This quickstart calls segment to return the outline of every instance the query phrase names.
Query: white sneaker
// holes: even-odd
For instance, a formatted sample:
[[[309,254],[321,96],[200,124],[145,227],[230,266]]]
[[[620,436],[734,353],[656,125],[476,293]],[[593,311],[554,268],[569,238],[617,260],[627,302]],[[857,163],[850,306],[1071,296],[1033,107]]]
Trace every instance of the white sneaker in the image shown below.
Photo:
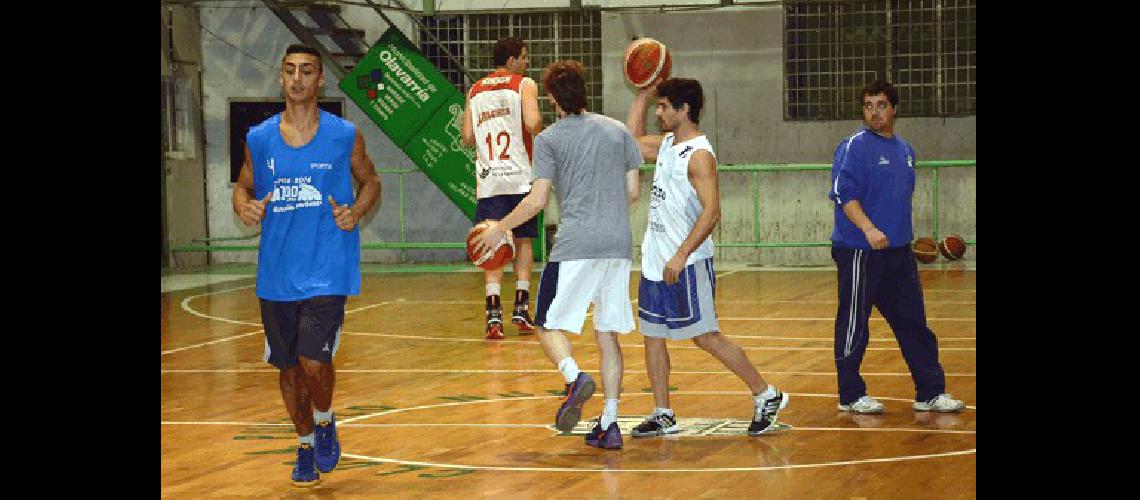
[[[877,413],[882,413],[884,410],[884,405],[873,398],[869,396],[862,396],[855,402],[849,405],[838,404],[838,409],[842,411],[849,411],[862,414]]]
[[[962,411],[966,405],[960,400],[953,399],[951,395],[947,393],[943,393],[932,399],[930,401],[913,403],[913,409],[917,411],[952,412]]]

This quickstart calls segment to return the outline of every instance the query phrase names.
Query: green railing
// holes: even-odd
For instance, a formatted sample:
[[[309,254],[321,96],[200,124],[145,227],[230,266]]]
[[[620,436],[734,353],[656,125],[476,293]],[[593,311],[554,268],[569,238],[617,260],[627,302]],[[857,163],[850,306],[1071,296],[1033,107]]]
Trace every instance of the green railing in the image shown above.
[[[398,174],[399,242],[361,243],[361,250],[401,250],[400,261],[405,260],[405,250],[442,249],[466,249],[466,242],[406,242],[405,188],[404,175],[411,173],[424,173],[420,170],[412,167],[407,169],[376,169],[377,174]],[[220,241],[232,241],[259,238],[260,232],[256,235],[235,237],[203,238],[191,240],[195,242],[207,243],[203,245],[184,245],[171,247],[172,252],[192,252],[196,251],[215,252],[241,252],[254,251],[258,250],[258,245],[213,245],[209,242]],[[542,227],[542,214],[538,217],[539,228],[535,254],[535,259],[541,261],[545,259],[546,237],[545,232]]]
[[[759,195],[759,175],[764,172],[815,171],[830,171],[832,164],[747,164],[735,165],[727,164],[718,166],[718,172],[751,172],[753,176],[753,240],[745,242],[714,242],[715,246],[723,248],[773,248],[824,247],[832,245],[830,241],[814,242],[760,242]],[[400,242],[362,243],[361,249],[401,250],[401,261],[405,250],[430,249],[465,249],[465,242],[407,242],[405,237],[406,221],[404,202],[404,175],[411,173],[423,173],[417,169],[376,169],[379,174],[399,174],[398,205]],[[937,241],[940,233],[939,216],[938,176],[940,168],[976,168],[976,160],[931,160],[917,162],[916,168],[932,169],[933,238]],[[202,251],[211,252],[232,252],[257,251],[257,245],[212,245],[207,243],[214,241],[229,241],[255,238],[259,235],[250,236],[196,239],[195,242],[206,242],[206,245],[187,245],[171,247],[171,251],[178,252]],[[540,227],[535,257],[536,261],[544,260],[546,244],[545,232],[540,220]],[[641,171],[653,171],[656,165],[641,165]],[[967,240],[967,245],[977,245],[975,240]]]
[[[714,242],[715,247],[726,248],[778,248],[801,247],[831,247],[831,241],[811,242],[788,242],[766,243],[760,241],[759,194],[759,173],[764,172],[816,171],[831,171],[832,164],[746,164],[738,165],[726,164],[717,166],[718,172],[753,172],[753,242]],[[917,162],[916,168],[932,169],[933,239],[938,242],[940,232],[938,194],[938,173],[940,168],[951,168],[976,167],[976,160],[931,160]],[[656,165],[642,165],[640,171],[653,171]],[[967,240],[966,244],[975,245],[977,240]]]

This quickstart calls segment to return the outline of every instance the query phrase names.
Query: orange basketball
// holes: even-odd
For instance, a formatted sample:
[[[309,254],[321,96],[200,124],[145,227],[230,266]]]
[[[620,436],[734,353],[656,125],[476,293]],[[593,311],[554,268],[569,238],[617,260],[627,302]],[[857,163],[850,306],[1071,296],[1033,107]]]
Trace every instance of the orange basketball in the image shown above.
[[[944,257],[950,260],[956,260],[962,258],[966,249],[966,245],[963,238],[955,234],[949,235],[939,243],[939,250]]]
[[[625,78],[629,83],[638,88],[643,88],[651,84],[658,79],[664,79],[669,77],[671,68],[671,55],[663,43],[651,38],[640,38],[635,40],[626,48],[623,58],[623,65]]]
[[[487,227],[486,222],[480,222],[469,231],[466,241],[466,250],[468,259],[476,266],[488,270],[498,269],[513,260],[515,251],[512,233],[508,230],[499,242],[491,249],[479,256],[475,256],[475,241]]]
[[[928,237],[923,237],[916,239],[912,245],[912,251],[918,261],[925,263],[929,263],[935,261],[938,254],[936,245],[933,239]]]

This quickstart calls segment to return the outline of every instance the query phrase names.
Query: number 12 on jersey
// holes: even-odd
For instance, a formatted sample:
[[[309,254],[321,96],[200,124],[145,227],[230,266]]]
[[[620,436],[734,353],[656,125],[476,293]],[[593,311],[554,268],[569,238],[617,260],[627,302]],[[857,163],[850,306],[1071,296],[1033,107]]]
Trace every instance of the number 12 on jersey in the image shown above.
[[[508,152],[511,140],[510,135],[507,131],[501,131],[496,135],[495,144],[502,147],[501,151],[497,159],[502,160],[511,160]],[[491,160],[496,159],[492,143],[492,137],[490,133],[488,133],[485,139],[488,149],[488,159]]]

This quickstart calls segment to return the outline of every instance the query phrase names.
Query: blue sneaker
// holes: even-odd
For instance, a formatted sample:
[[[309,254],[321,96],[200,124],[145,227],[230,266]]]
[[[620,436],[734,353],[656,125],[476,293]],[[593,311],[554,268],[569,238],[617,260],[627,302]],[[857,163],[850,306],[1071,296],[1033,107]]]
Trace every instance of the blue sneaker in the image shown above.
[[[292,482],[294,486],[303,487],[310,487],[319,484],[320,480],[320,475],[315,467],[314,460],[315,449],[303,443],[298,449],[297,460],[291,476]]]
[[[331,421],[327,422],[318,423],[314,426],[316,455],[315,460],[317,469],[324,474],[332,471],[337,466],[341,451],[336,429],[335,416],[333,416]]]
[[[594,380],[584,371],[579,373],[575,381],[567,385],[565,399],[556,414],[556,421],[555,426],[559,431],[568,432],[578,423],[584,403],[591,397],[596,387]]]
[[[623,441],[620,429],[615,421],[612,423],[603,431],[600,426],[600,418],[592,429],[585,437],[585,444],[604,449],[621,449],[623,445]]]

